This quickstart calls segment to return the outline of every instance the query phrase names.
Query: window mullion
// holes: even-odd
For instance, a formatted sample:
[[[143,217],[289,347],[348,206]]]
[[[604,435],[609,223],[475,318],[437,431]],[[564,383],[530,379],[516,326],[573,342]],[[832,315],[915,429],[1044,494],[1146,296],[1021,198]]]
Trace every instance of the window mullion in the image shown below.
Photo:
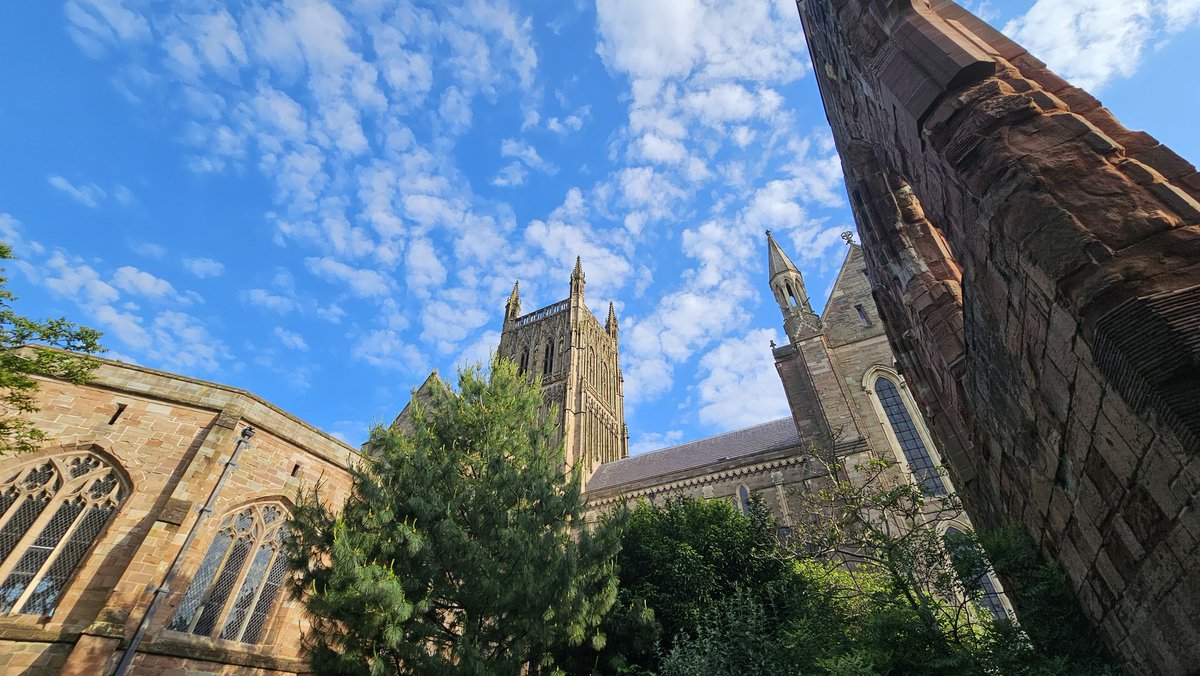
[[[238,541],[237,537],[231,537],[230,543],[226,548],[218,565],[213,569],[213,573],[205,583],[205,591],[200,597],[196,610],[201,612],[193,611],[193,616],[189,619],[187,627],[184,631],[187,633],[193,633],[196,625],[202,615],[204,609],[216,583],[231,553],[234,549]],[[221,530],[219,530],[213,540],[221,535]],[[195,583],[194,579],[189,585]]]
[[[19,612],[30,596],[36,589],[46,571],[55,561],[61,555],[63,547],[69,542],[74,533],[92,505],[85,499],[85,506],[76,516],[70,525],[58,539],[51,553],[31,578],[22,594],[12,606],[13,612]],[[76,495],[72,493],[59,500],[53,501],[42,514],[44,515],[49,511],[57,512],[58,507],[67,503]],[[31,527],[27,535],[35,532],[35,528]],[[36,531],[40,534],[40,528]]]
[[[261,541],[251,536],[251,544],[243,561],[238,575],[230,587],[230,591],[215,621],[213,632],[215,637],[219,637],[223,627],[228,618],[228,614],[236,600],[240,589],[253,563],[254,556]],[[231,544],[230,551],[234,548]],[[214,580],[219,576],[214,576]],[[256,514],[255,519],[259,518]]]
[[[27,529],[24,535],[14,546],[8,559],[0,564],[0,581],[6,580],[14,567],[55,514],[59,506],[66,502],[61,489],[54,494],[38,516]],[[19,501],[14,504],[14,509],[23,502]],[[12,608],[20,608],[15,604]],[[29,494],[24,499],[29,499]]]
[[[267,581],[276,559],[279,555],[279,550],[275,549],[264,570],[263,577],[258,584],[252,600],[248,606],[241,623],[236,634],[235,640],[241,641],[243,635],[254,613],[263,590],[266,586]],[[269,542],[269,536],[264,538],[263,542]]]

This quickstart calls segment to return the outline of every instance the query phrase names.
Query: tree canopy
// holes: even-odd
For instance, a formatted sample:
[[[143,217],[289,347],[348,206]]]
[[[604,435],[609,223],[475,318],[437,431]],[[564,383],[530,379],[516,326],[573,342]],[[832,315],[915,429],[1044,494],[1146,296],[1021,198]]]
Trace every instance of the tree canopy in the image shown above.
[[[365,448],[369,460],[354,470],[354,490],[337,511],[322,503],[318,488],[301,497],[292,521],[291,562],[296,573],[295,591],[314,620],[306,641],[315,669],[330,673],[516,673],[522,669],[535,674],[550,667],[554,650],[573,645],[604,646],[606,638],[599,625],[616,600],[615,558],[620,538],[619,514],[592,527],[584,523],[578,476],[563,465],[562,445],[552,445],[553,429],[548,421],[539,421],[540,387],[526,380],[509,361],[496,361],[487,373],[475,367],[460,372],[457,392],[435,392],[429,406],[412,415],[412,433],[376,426]]]

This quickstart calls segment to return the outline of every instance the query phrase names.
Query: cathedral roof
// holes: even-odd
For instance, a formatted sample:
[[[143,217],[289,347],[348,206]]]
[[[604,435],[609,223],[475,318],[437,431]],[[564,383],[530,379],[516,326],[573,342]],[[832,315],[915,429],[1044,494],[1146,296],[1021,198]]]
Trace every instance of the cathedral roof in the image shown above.
[[[587,483],[587,491],[594,491],[692,469],[755,454],[799,445],[801,441],[792,419],[788,417],[694,441],[602,464]]]

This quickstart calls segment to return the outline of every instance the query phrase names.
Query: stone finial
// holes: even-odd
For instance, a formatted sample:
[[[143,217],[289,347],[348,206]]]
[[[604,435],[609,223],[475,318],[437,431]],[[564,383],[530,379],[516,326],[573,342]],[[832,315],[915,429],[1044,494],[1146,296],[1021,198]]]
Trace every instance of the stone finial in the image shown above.
[[[610,301],[608,310],[608,314],[605,326],[605,330],[611,335],[615,335],[618,330],[618,321],[615,312],[615,308],[613,302]]]
[[[581,260],[581,256],[577,256],[576,263],[573,272],[572,277],[582,279],[584,278],[584,274],[582,268]]]
[[[853,231],[848,230],[841,233],[840,237],[849,245],[854,245],[854,235]]]
[[[770,229],[766,229],[765,231],[765,235],[769,238],[773,237],[772,236],[772,233]]]
[[[773,349],[777,347],[775,342],[772,338],[769,342],[770,343],[770,347]]]

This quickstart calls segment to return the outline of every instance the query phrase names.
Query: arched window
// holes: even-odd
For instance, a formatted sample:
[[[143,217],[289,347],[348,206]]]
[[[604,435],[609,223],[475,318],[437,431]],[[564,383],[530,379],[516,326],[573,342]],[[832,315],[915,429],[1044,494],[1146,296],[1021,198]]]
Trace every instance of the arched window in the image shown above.
[[[523,375],[527,372],[529,359],[529,348],[525,347],[522,351],[520,356],[519,365],[519,373]]]
[[[748,487],[744,484],[740,484],[738,487],[738,499],[742,513],[747,516],[749,516],[751,511],[751,493]]]
[[[545,347],[543,363],[543,374],[547,375],[553,373],[554,363],[554,345],[553,340],[549,340]]]
[[[288,536],[284,508],[276,503],[250,505],[223,520],[217,534],[201,562],[168,628],[172,630],[254,644],[260,640],[286,574],[287,562],[281,547]]]
[[[790,282],[785,283],[787,291],[787,294],[790,300],[790,304],[793,308],[798,305],[795,292],[791,286]]]
[[[928,449],[921,437],[910,412],[897,387],[889,378],[880,377],[875,380],[875,391],[907,463],[909,469],[926,495],[945,495],[947,491]]]
[[[0,594],[0,613],[16,612],[25,614],[50,615],[77,568],[130,490],[114,466],[93,452],[65,454],[38,461],[8,473],[0,487]]]
[[[965,579],[960,581],[972,597],[978,595],[977,601],[996,619],[1000,620],[1009,619],[1001,598],[1001,594],[990,570],[984,570],[975,580]],[[955,527],[951,526],[946,529],[944,539],[949,557],[956,563],[960,563],[967,558],[967,549],[972,547],[967,541],[967,535]]]

